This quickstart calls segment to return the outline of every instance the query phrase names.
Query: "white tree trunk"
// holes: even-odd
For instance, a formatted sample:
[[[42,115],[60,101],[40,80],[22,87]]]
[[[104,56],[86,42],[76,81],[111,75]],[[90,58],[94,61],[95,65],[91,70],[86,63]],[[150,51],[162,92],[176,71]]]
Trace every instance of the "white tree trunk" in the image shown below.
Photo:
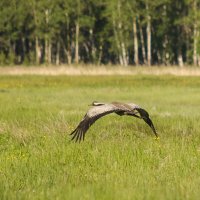
[[[67,51],[65,48],[65,52],[67,56],[67,61],[69,65],[72,63],[72,57],[71,52],[68,48]]]
[[[36,58],[35,56],[36,62],[36,64],[40,64],[41,56],[41,49],[39,44],[39,40],[37,36],[35,38],[35,54]]]
[[[197,65],[200,66],[200,52],[197,52]],[[200,32],[198,30],[197,33],[197,38],[200,38]]]
[[[41,58],[42,55],[40,46],[39,41],[39,39],[37,35],[35,37],[35,60],[37,65],[40,64]],[[37,29],[38,23],[36,8],[35,2],[34,1],[32,7],[33,9],[34,24]]]
[[[178,55],[178,65],[181,67],[185,66],[184,65],[182,54],[181,50],[179,50]]]
[[[198,62],[197,57],[197,40],[196,33],[197,31],[195,26],[194,31],[193,35],[194,33],[193,38],[194,36],[193,43],[193,63],[196,67],[197,63],[197,60]]]
[[[51,53],[50,41],[48,36],[46,32],[45,37],[45,62],[48,64],[50,64],[50,55],[51,57],[50,53]],[[49,23],[49,11],[47,8],[45,11],[45,21],[48,27]]]
[[[58,40],[56,47],[56,65],[59,65],[60,63],[60,43]]]
[[[76,30],[75,45],[75,63],[78,64],[79,62],[79,20],[77,20],[76,25]]]
[[[148,17],[147,24],[147,58],[148,66],[151,66],[151,18],[149,14],[148,16],[147,19]]]
[[[147,63],[146,58],[147,58],[146,55],[145,46],[144,42],[144,38],[142,28],[140,25],[139,23],[140,40],[141,40],[142,51],[143,61],[145,65]]]
[[[146,5],[147,19],[147,25],[146,29],[147,35],[147,62],[148,66],[151,66],[151,17],[149,13],[149,8],[148,1]]]
[[[197,65],[200,66],[200,55],[198,55],[197,58]]]
[[[46,34],[45,37],[45,63],[49,64],[48,63],[48,56],[49,58],[48,54],[49,50],[48,42],[48,38]]]
[[[136,20],[134,17],[133,22],[133,29],[134,43],[134,57],[135,65],[138,65],[139,64],[138,53],[138,44],[137,31],[137,27]]]
[[[114,35],[115,39],[116,45],[118,56],[119,61],[120,65],[124,66],[123,65],[123,56],[122,56],[120,44],[119,37],[118,33],[116,29],[117,29],[116,26],[115,20],[114,19],[112,20],[113,26]]]
[[[121,51],[119,51],[121,55],[121,61],[123,66],[127,66],[128,64],[127,54],[126,50],[126,46],[124,41],[124,37],[122,33],[122,29],[121,14],[121,2],[122,1],[118,0],[118,5],[117,9],[118,13],[118,18],[117,27],[118,25],[117,29],[119,33],[119,42],[120,48],[119,50]]]
[[[122,52],[123,64],[124,66],[128,66],[128,62],[126,50],[125,44],[122,40],[121,45]]]
[[[96,49],[94,43],[93,29],[91,27],[89,31],[90,35],[91,47],[91,55],[93,63],[95,60],[96,62]]]
[[[170,55],[168,51],[167,52],[167,48],[169,41],[168,43],[168,38],[167,33],[164,37],[163,46],[162,44],[163,48],[163,52],[161,56],[160,62],[163,63],[163,61],[165,65],[169,65],[170,64],[169,60],[170,62],[169,58],[170,60]],[[163,10],[162,14],[163,18],[166,18],[167,16],[167,5],[165,5],[167,4],[163,5]]]
[[[51,64],[51,42],[49,38],[48,43],[48,63]]]
[[[163,52],[164,51],[161,59],[162,61],[162,63],[163,61],[165,65],[169,65],[170,54],[169,53],[167,50],[167,46],[168,42],[167,36],[165,36],[163,44],[163,50],[164,48]]]
[[[196,14],[197,10],[196,6],[197,6],[196,0],[194,0],[193,5],[193,10],[195,17],[194,23],[193,38],[193,63],[196,67],[198,65],[198,61],[197,48],[197,34],[198,36],[197,29]]]

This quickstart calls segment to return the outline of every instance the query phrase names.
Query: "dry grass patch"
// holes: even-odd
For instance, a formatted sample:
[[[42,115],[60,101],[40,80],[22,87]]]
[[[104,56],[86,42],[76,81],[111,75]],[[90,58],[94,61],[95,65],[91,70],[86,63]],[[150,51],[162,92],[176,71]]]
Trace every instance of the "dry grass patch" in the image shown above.
[[[110,66],[105,66],[85,65],[87,66],[81,65],[77,66],[67,65],[63,65],[61,66],[32,66],[26,67],[22,66],[2,67],[0,67],[0,74],[3,75],[51,75],[55,76],[60,75],[133,75],[142,74],[147,75],[145,74],[160,75],[164,75],[168,74],[182,76],[200,76],[200,68],[188,66],[186,67],[181,67],[173,66],[169,67],[157,66],[150,67],[144,66],[136,67],[132,66],[132,67]]]

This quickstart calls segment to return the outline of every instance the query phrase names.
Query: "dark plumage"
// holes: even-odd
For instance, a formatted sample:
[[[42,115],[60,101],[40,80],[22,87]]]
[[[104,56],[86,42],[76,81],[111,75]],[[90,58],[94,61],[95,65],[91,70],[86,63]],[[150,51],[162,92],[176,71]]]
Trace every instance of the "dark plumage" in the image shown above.
[[[107,103],[94,102],[90,105],[92,106],[87,112],[84,117],[78,125],[77,128],[69,135],[72,135],[72,140],[79,141],[84,140],[85,136],[85,134],[90,127],[95,121],[104,116],[111,113],[115,113],[121,116],[123,115],[127,115],[135,117],[142,119],[149,125],[156,136],[157,138],[158,136],[156,132],[156,131],[147,111],[143,109],[139,106],[135,104],[131,103],[121,103],[117,102]]]

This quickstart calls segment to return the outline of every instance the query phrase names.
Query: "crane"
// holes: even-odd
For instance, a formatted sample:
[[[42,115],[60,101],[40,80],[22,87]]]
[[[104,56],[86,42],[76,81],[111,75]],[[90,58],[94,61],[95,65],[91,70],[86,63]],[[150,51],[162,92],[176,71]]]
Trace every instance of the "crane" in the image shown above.
[[[121,116],[125,115],[132,116],[137,118],[142,119],[149,125],[156,137],[158,139],[158,135],[152,122],[147,111],[139,106],[133,103],[119,103],[121,102],[104,103],[95,101],[89,106],[92,106],[87,112],[76,128],[70,135],[72,135],[72,140],[79,141],[84,140],[85,136],[86,133],[92,124],[97,120],[102,117],[111,113],[114,113]]]

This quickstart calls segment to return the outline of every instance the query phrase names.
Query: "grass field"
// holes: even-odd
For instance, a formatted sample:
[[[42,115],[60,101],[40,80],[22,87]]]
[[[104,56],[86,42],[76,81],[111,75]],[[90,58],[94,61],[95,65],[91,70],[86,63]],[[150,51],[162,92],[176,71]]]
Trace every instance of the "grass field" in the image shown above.
[[[199,199],[200,190],[200,84],[200,77],[157,76],[153,75],[127,76],[34,76],[27,75],[19,76],[5,76],[0,76],[0,199],[71,199],[93,199],[97,200],[128,199]],[[160,137],[160,141],[156,140],[150,129],[143,121],[129,117],[122,117],[112,114],[96,122],[89,130],[83,143],[77,144],[70,141],[69,134],[76,126],[93,100],[108,102],[112,101],[133,102],[139,104],[149,112]]]

